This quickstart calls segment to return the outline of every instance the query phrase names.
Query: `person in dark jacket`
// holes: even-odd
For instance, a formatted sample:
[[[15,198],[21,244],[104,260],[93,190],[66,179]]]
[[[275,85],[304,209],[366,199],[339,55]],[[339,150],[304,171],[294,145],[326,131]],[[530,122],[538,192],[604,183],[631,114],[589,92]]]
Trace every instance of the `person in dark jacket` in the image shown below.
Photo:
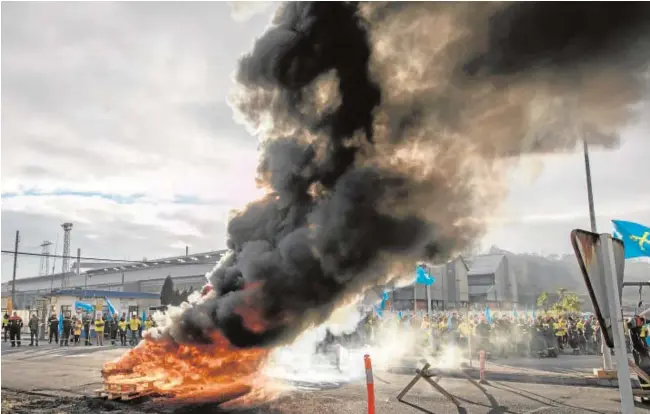
[[[85,338],[85,345],[88,346],[92,345],[90,339],[90,326],[93,321],[90,314],[88,314],[84,317],[83,322],[83,327]]]
[[[66,314],[63,320],[62,338],[61,339],[60,346],[69,346],[69,340],[73,327],[73,323],[70,314]]]
[[[52,313],[48,320],[49,330],[49,343],[52,343],[52,339],[54,336],[55,340],[55,344],[56,342],[58,345],[59,340],[58,323],[59,322],[57,316],[53,313]]]
[[[118,313],[115,313],[112,317],[109,325],[111,342],[112,345],[116,345],[116,342],[118,334],[119,317]]]
[[[12,316],[9,318],[8,323],[9,332],[10,332],[11,347],[16,347],[16,341],[19,348],[21,345],[21,332],[23,325],[23,321],[21,317],[17,315],[17,312],[14,312]]]
[[[30,342],[29,346],[38,346],[38,337],[39,321],[38,317],[36,313],[33,313],[30,318],[29,323],[28,321],[28,326],[30,330]]]

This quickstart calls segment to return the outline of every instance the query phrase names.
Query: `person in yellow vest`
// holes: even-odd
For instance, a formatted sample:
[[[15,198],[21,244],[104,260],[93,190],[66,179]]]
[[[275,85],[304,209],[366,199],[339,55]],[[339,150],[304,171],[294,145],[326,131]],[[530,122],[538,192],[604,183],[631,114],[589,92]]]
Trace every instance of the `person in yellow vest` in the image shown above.
[[[118,330],[120,338],[120,343],[122,346],[126,346],[127,325],[124,314],[120,319],[118,323]]]
[[[144,329],[147,330],[155,326],[154,322],[152,319],[151,315],[148,315],[147,318],[144,323]]]
[[[103,346],[104,332],[105,321],[103,320],[101,315],[97,314],[96,317],[94,324],[97,342],[97,346]]]
[[[553,328],[555,332],[555,335],[557,338],[558,349],[561,351],[564,349],[564,338],[566,335],[566,326],[561,318],[558,321],[553,324]]]
[[[73,330],[73,344],[78,345],[80,341],[80,338],[83,324],[81,318],[77,318],[76,316],[73,316],[73,321],[74,325]]]
[[[134,313],[131,318],[129,322],[129,328],[131,332],[131,344],[136,346],[139,341],[138,340],[138,334],[141,326],[141,322],[138,317],[136,313]]]
[[[9,314],[7,313],[5,313],[2,322],[2,329],[4,333],[4,342],[7,342],[8,340],[8,328]]]

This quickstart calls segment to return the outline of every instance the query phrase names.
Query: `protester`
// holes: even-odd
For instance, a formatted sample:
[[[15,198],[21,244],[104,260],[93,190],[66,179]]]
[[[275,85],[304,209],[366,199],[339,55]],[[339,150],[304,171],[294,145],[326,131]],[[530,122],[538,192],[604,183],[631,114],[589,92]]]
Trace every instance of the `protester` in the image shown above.
[[[83,325],[83,324],[81,319],[76,317],[77,316],[73,316],[73,321],[74,329],[73,327],[74,338],[73,343],[74,341],[75,346],[79,344],[80,340],[81,333]]]
[[[16,343],[19,348],[21,345],[21,332],[23,325],[23,321],[21,317],[14,311],[12,316],[8,320],[8,327],[10,335],[11,347],[15,347]]]
[[[36,313],[32,313],[32,314],[28,323],[28,326],[30,330],[30,342],[29,346],[38,346],[38,337],[39,321],[38,317]]]

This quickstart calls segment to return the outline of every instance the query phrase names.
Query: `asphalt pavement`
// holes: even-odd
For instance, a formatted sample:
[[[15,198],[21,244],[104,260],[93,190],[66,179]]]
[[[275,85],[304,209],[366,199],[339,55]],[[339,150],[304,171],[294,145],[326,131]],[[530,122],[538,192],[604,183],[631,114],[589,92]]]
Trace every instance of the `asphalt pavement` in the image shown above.
[[[62,347],[51,345],[33,347],[9,348],[2,343],[2,413],[47,413],[62,412],[77,413],[110,411],[114,413],[191,413],[228,412],[217,407],[208,405],[171,406],[162,400],[127,404],[110,401],[102,401],[92,397],[94,390],[101,387],[100,369],[104,362],[118,357],[124,352],[124,348],[88,346]],[[439,384],[459,400],[459,408],[424,381],[420,381],[405,397],[405,404],[397,401],[396,396],[408,383],[413,375],[380,372],[375,372],[376,412],[393,414],[427,412],[436,413],[619,413],[618,389],[519,383],[493,380],[480,388],[462,378],[441,378]],[[250,413],[367,413],[366,384],[362,382],[329,384],[326,390],[316,385],[310,390],[296,389],[270,403],[244,411]],[[580,363],[573,356],[562,356],[556,360],[558,370]],[[650,409],[639,404],[637,413],[650,413]],[[584,357],[585,366],[592,362]]]

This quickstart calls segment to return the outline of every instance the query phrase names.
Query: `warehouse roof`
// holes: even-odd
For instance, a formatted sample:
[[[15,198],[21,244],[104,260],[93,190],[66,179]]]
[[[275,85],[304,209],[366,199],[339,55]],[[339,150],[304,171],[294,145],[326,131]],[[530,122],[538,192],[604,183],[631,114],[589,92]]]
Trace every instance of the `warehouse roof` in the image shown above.
[[[468,274],[469,276],[476,275],[481,275],[494,274],[498,269],[503,260],[505,260],[505,255],[501,254],[495,254],[493,255],[484,255],[475,257],[471,262],[470,267]]]
[[[48,296],[64,296],[87,297],[100,297],[132,299],[160,299],[160,294],[151,293],[133,292],[110,291],[75,289],[67,289],[65,290],[56,290],[48,294]]]

